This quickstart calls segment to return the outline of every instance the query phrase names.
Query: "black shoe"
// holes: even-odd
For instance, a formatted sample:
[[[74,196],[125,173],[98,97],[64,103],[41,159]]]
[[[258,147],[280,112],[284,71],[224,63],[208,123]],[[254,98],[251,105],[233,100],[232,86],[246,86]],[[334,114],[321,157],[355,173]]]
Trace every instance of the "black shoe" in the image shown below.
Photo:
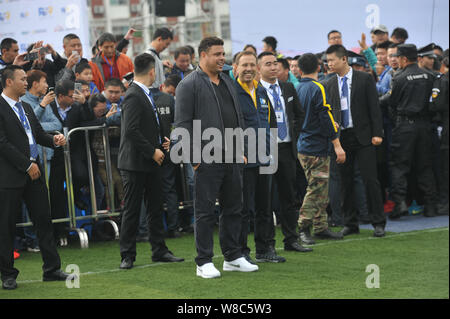
[[[152,261],[155,262],[183,262],[184,260],[184,258],[179,258],[174,256],[172,253],[168,252],[166,253],[160,257],[152,257]]]
[[[5,280],[4,280],[2,284],[2,288],[6,290],[13,290],[17,288],[16,278],[9,278]]]
[[[249,254],[244,254],[243,257],[251,264],[256,265],[255,261],[252,260]]]
[[[66,281],[69,276],[71,276],[71,275],[66,273],[61,270],[56,270],[56,271],[46,274],[43,275],[43,281]]]
[[[175,230],[169,230],[168,232],[167,230],[165,237],[168,238],[177,238],[181,237],[181,236],[180,232],[179,232]]]
[[[388,218],[391,220],[396,220],[400,218],[402,216],[408,214],[408,208],[405,202],[403,201],[399,204],[395,204],[393,211],[389,214]]]
[[[437,210],[435,205],[430,205],[426,204],[424,208],[423,216],[424,215],[426,217],[436,217],[437,215]]]
[[[333,232],[328,229],[325,230],[314,234],[314,237],[317,239],[327,239],[338,240],[343,239],[343,233]],[[359,230],[358,231],[359,233]]]
[[[375,229],[373,235],[375,237],[384,237],[385,235],[384,227],[382,226],[375,226]]]
[[[194,227],[191,225],[187,225],[189,226],[184,226],[179,228],[179,232],[190,233],[194,233]]]
[[[358,234],[360,233],[359,228],[353,228],[346,226],[344,226],[344,227],[341,231],[342,236],[345,236],[353,234]]]
[[[271,251],[268,252],[264,254],[256,254],[255,258],[256,262],[264,262],[281,263],[286,261],[286,259],[284,257],[280,256],[278,256],[275,252]]]
[[[299,234],[301,242],[306,245],[314,245],[315,243],[315,242],[311,236],[310,229],[309,227],[304,227],[306,228],[302,228],[299,230]]]
[[[124,258],[121,263],[119,267],[121,269],[131,269],[133,266],[133,260],[130,258]]]
[[[303,247],[302,245],[297,242],[293,242],[293,243],[287,245],[285,244],[284,249],[285,251],[289,251],[306,252],[310,252],[314,250],[312,249],[307,247]]]

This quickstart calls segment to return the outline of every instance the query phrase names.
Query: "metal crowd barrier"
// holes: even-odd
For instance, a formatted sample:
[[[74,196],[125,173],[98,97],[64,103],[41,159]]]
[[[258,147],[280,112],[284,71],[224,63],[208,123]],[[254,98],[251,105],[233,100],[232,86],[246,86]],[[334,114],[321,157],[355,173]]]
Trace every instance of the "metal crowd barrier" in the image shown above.
[[[69,223],[70,230],[76,232],[79,238],[81,248],[89,248],[89,240],[87,232],[82,228],[77,228],[77,221],[91,219],[97,221],[101,219],[120,216],[121,213],[115,211],[114,182],[113,182],[111,158],[109,142],[108,129],[118,127],[96,126],[82,127],[75,128],[69,131],[67,127],[63,128],[67,143],[64,147],[64,155],[66,179],[66,187],[69,213],[67,218],[52,219],[52,223]],[[70,139],[73,134],[78,132],[84,132],[85,139],[89,179],[89,186],[91,206],[91,215],[80,216],[76,216],[72,170],[72,166],[70,154]],[[89,131],[98,131],[102,130],[104,153],[107,181],[107,190],[109,194],[107,206],[110,210],[98,210],[95,192],[94,174],[92,160],[92,154],[89,136]],[[183,196],[183,201],[179,202],[178,209],[183,209],[193,207],[193,200],[191,199],[183,164],[180,164],[181,185],[181,189]],[[45,150],[43,150],[43,162],[45,178],[47,189],[49,189],[49,177],[47,156]],[[119,229],[116,223],[110,219],[104,220],[111,225],[115,235],[115,239],[119,239]],[[21,223],[17,223],[16,227],[27,227],[33,225],[31,221]]]

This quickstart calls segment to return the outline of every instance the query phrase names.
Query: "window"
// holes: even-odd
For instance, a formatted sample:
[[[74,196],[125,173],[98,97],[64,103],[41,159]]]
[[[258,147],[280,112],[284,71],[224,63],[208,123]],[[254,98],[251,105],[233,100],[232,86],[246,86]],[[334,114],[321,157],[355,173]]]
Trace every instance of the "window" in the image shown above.
[[[128,2],[130,1],[126,0],[110,0],[110,4],[113,5],[128,5]]]
[[[221,21],[221,30],[222,38],[225,39],[231,39],[230,23],[229,20],[224,20],[226,21]]]

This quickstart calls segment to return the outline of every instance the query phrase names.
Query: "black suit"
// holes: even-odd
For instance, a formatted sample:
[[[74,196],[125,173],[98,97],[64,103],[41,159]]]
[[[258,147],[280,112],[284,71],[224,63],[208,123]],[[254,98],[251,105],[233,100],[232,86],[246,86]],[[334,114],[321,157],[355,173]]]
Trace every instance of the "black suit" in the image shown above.
[[[21,211],[23,201],[25,202],[38,236],[39,245],[44,263],[43,270],[45,275],[61,268],[60,259],[53,236],[47,189],[45,183],[42,166],[40,167],[41,175],[37,180],[32,181],[27,172],[31,164],[29,140],[24,128],[14,111],[4,98],[0,96],[0,267],[1,277],[3,281],[9,278],[17,278],[19,271],[13,267],[14,263],[13,255],[16,217]],[[24,112],[27,117],[36,143],[46,147],[54,147],[53,138],[43,130],[30,105],[22,102]],[[40,161],[35,161],[38,166]]]
[[[353,177],[355,163],[358,164],[366,190],[367,203],[371,222],[374,226],[385,226],[385,219],[383,205],[379,183],[377,176],[375,147],[372,144],[372,137],[383,137],[383,128],[382,115],[378,103],[378,97],[375,82],[370,74],[353,70],[350,92],[350,110],[353,122],[353,128],[341,130],[340,135],[340,141],[343,148],[346,153],[346,159],[345,163],[339,166],[344,196],[343,209],[345,227],[358,228],[358,217],[354,206]],[[327,90],[334,117],[337,122],[341,124],[341,110],[340,95],[337,75],[334,75],[323,82]]]
[[[297,141],[305,116],[298,97],[297,93],[293,84],[288,82],[279,82],[282,95],[285,104],[285,108],[289,129],[289,134],[291,138],[291,142],[278,143],[278,169],[274,176],[277,183],[278,195],[280,206],[280,214],[281,226],[284,237],[284,244],[289,245],[297,241],[298,237],[297,230],[298,212],[296,209],[296,180],[297,158]]]
[[[161,149],[161,141],[163,141],[162,129],[158,123],[153,107],[144,91],[134,82],[129,88],[121,105],[122,109],[121,120],[121,136],[118,160],[118,167],[121,172],[124,188],[124,202],[125,206],[122,217],[120,243],[120,251],[122,259],[131,258],[134,262],[136,254],[136,237],[138,229],[140,211],[143,194],[145,198],[149,228],[149,237],[153,253],[152,257],[157,258],[161,257],[168,252],[164,239],[164,231],[162,215],[162,206],[163,202],[161,184],[161,167],[152,159],[156,149]]]

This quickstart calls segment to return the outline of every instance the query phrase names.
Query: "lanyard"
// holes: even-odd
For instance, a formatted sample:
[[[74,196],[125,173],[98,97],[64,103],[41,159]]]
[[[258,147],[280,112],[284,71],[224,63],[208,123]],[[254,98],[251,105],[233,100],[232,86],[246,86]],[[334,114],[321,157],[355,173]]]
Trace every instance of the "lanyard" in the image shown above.
[[[184,79],[184,72],[181,72],[181,79]]]
[[[111,64],[105,55],[104,57],[105,61],[109,67],[110,71],[110,76],[112,79],[113,75],[113,69],[112,62]]]

